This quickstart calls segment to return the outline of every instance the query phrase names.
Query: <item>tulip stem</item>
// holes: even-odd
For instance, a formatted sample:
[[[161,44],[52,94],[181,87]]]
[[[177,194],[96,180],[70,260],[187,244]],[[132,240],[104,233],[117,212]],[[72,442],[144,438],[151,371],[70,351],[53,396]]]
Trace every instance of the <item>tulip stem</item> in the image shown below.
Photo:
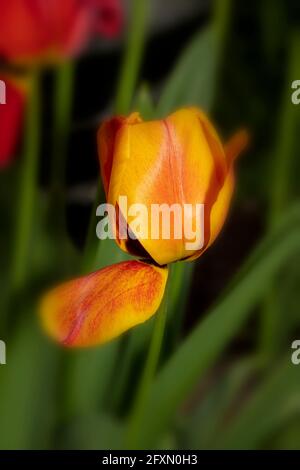
[[[215,0],[214,12],[213,21],[213,26],[215,33],[218,59],[218,63],[220,63],[224,47],[228,33],[230,23],[232,7],[232,0]]]
[[[149,0],[133,0],[131,23],[129,29],[126,48],[121,68],[119,80],[116,95],[114,110],[116,114],[129,114],[134,94],[135,87],[141,63],[146,34],[146,23]],[[95,244],[95,211],[103,195],[103,188],[100,186],[93,206],[86,244],[84,258],[82,262],[82,271],[86,272],[90,269],[95,267],[95,263],[93,258],[97,258],[97,250],[99,250],[99,239]],[[116,259],[111,259],[112,263]]]
[[[158,312],[156,316],[152,335],[149,349],[145,365],[136,395],[131,413],[129,417],[126,447],[135,449],[139,447],[138,435],[140,427],[143,423],[144,412],[147,405],[150,389],[157,367],[161,351],[163,339],[167,316],[168,292],[168,280],[164,297]]]
[[[272,161],[273,175],[270,196],[269,227],[274,227],[281,215],[288,201],[290,188],[290,179],[294,153],[294,137],[296,120],[299,116],[297,107],[291,102],[291,84],[295,77],[299,76],[300,72],[299,60],[300,48],[300,35],[295,34],[290,41],[290,54],[287,77],[284,96],[283,95],[282,112],[280,113],[279,132],[279,138],[276,152]]]
[[[105,200],[104,190],[102,184],[99,182],[97,189],[97,191],[93,205],[90,218],[85,244],[85,248],[81,265],[81,271],[83,275],[94,269],[96,265],[95,261],[97,250],[99,247],[100,240],[96,236],[96,227],[97,223],[96,212],[97,208],[100,203],[100,201]]]
[[[19,199],[16,216],[15,239],[13,253],[11,277],[11,289],[12,293],[19,291],[25,283],[26,275],[31,271],[28,265],[35,205],[37,188],[37,179],[41,121],[40,82],[39,72],[35,71],[32,76],[30,96],[27,108],[26,122],[24,136],[24,149],[23,160],[21,164]]]
[[[54,103],[54,118],[53,141],[53,149],[50,188],[50,203],[49,201],[50,222],[51,224],[51,216],[55,222],[54,226],[64,227],[64,186],[67,152],[68,134],[70,126],[72,106],[72,102],[74,78],[74,65],[70,60],[60,65],[57,69],[55,76]],[[57,213],[58,209],[61,212]],[[56,220],[59,216],[59,221]]]
[[[148,6],[149,8],[149,0],[133,0],[132,5],[132,9],[131,22],[129,27],[126,50],[121,68],[120,76],[117,91],[115,105],[116,114],[127,114],[129,113],[139,72],[144,48],[146,33]]]
[[[146,34],[146,23],[149,0],[133,0],[131,23],[128,35],[126,47],[120,73],[114,106],[114,112],[117,114],[128,114],[132,103],[136,84],[142,58]],[[123,257],[123,253],[119,248],[114,253],[110,248],[110,243],[103,243],[96,238],[95,229],[96,222],[95,211],[103,196],[103,187],[101,186],[98,190],[96,198],[92,209],[91,220],[87,236],[86,246],[81,268],[83,272],[87,272],[91,269],[95,269],[95,267],[98,263],[103,265],[104,259],[103,253],[106,250],[110,257],[110,264],[118,261]]]

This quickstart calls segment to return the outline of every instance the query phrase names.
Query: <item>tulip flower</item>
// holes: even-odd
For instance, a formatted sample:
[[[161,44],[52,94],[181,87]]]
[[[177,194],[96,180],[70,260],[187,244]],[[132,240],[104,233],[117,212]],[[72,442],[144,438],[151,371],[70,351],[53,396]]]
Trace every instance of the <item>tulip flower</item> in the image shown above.
[[[189,204],[203,203],[205,207],[205,237],[203,249],[194,252],[186,251],[185,240],[141,239],[137,237],[144,250],[145,255],[161,265],[185,259],[198,257],[214,240],[218,234],[226,217],[233,190],[233,161],[246,141],[244,133],[238,135],[224,148],[215,130],[205,115],[197,109],[183,109],[160,121],[144,122],[136,112],[127,118],[115,118],[103,124],[99,132],[99,144],[101,171],[108,202],[115,206],[120,195],[127,195],[128,205],[141,204],[146,206],[150,215],[152,204]],[[130,253],[133,245],[117,236],[116,241],[122,249]]]
[[[16,146],[18,142],[21,130],[25,101],[25,90],[23,85],[8,77],[0,77],[0,83],[3,84],[4,93],[3,94],[5,99],[3,101],[0,105],[0,132],[1,136],[0,143],[0,169],[7,167],[11,162]]]
[[[0,28],[1,32],[0,41],[0,55],[7,60],[20,62],[35,61],[51,61],[78,53],[92,36],[96,34],[111,37],[119,33],[122,22],[122,17],[120,0],[8,0],[0,0]]]
[[[116,117],[102,124],[98,136],[101,172],[108,203],[118,211],[122,211],[119,204],[120,197],[126,196],[129,206],[142,205],[148,215],[141,221],[147,225],[152,204],[171,206],[175,204],[180,207],[187,203],[193,205],[204,205],[204,225],[197,230],[203,230],[202,245],[198,249],[188,250],[184,234],[180,239],[173,235],[168,240],[160,236],[156,238],[139,236],[140,232],[134,228],[126,213],[121,213],[122,219],[128,230],[128,237],[120,237],[120,225],[115,221],[114,231],[116,240],[120,248],[133,255],[139,256],[142,260],[120,263],[64,284],[49,292],[43,299],[41,313],[46,331],[55,339],[68,346],[86,346],[103,343],[135,325],[144,321],[155,313],[161,301],[167,280],[169,263],[197,258],[214,242],[222,227],[227,215],[234,188],[234,160],[246,145],[247,139],[245,132],[239,132],[226,145],[222,144],[215,129],[202,111],[194,108],[180,109],[163,120],[144,122],[137,112],[127,117]],[[192,225],[197,222],[196,213],[192,211],[188,214]]]

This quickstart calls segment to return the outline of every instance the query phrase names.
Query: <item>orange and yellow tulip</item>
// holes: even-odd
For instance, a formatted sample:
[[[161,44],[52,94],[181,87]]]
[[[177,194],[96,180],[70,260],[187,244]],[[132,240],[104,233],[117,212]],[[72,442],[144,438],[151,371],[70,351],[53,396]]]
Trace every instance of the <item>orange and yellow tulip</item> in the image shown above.
[[[163,120],[144,122],[137,112],[126,118],[113,118],[102,125],[98,134],[98,141],[102,178],[108,203],[117,206],[119,197],[125,195],[129,205],[144,204],[151,215],[151,204],[186,205],[205,204],[205,224],[204,245],[199,251],[191,252],[185,248],[185,239],[165,239],[137,238],[143,249],[145,258],[151,258],[160,265],[186,259],[196,259],[214,241],[222,227],[227,214],[234,186],[233,163],[245,144],[245,132],[238,133],[224,148],[215,130],[203,112],[194,108],[180,109]],[[121,239],[117,236],[116,240],[122,249],[134,255],[136,245]]]
[[[193,107],[179,110],[162,120],[144,122],[137,112],[127,117],[116,117],[103,123],[98,134],[98,141],[102,179],[108,202],[118,210],[119,196],[126,196],[129,205],[142,204],[150,211],[151,204],[184,205],[204,204],[204,222],[203,245],[193,251],[187,250],[184,236],[180,239],[173,237],[166,239],[160,237],[156,239],[139,237],[137,232],[134,240],[119,237],[119,224],[115,225],[116,241],[121,248],[132,255],[138,255],[144,261],[130,261],[114,265],[65,284],[48,293],[42,303],[41,313],[45,328],[52,337],[67,346],[87,346],[102,343],[151,317],[157,310],[163,296],[168,274],[167,264],[182,260],[191,260],[200,256],[215,240],[223,225],[227,215],[234,187],[233,161],[246,145],[247,137],[245,132],[239,132],[224,147],[213,126],[203,112]],[[126,214],[121,214],[130,231],[134,231]],[[196,222],[192,213],[192,222]]]

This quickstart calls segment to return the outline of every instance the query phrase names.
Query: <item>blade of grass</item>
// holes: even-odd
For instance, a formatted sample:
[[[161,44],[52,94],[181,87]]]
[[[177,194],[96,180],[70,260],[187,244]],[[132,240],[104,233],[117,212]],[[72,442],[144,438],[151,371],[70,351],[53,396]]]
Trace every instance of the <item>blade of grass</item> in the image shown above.
[[[131,10],[131,19],[128,33],[126,49],[122,65],[115,103],[115,110],[117,114],[127,114],[130,110],[142,59],[146,36],[147,20],[149,8],[149,0],[133,0]]]
[[[88,274],[91,269],[98,265],[95,259],[95,254],[100,242],[95,235],[97,223],[96,211],[99,204],[105,201],[105,197],[104,190],[102,183],[99,181],[96,195],[91,212],[88,230],[85,244],[85,248],[81,265],[82,274]]]
[[[108,383],[111,377],[111,371],[115,363],[118,350],[116,342],[112,342],[99,348],[89,350],[65,352],[65,359],[67,363],[62,380],[68,392],[64,402],[64,419],[70,420],[75,417],[96,413],[98,409],[104,401],[106,396]]]
[[[147,84],[142,84],[135,98],[134,109],[137,109],[140,113],[144,120],[149,120],[154,119],[155,115],[155,108],[149,88]]]
[[[184,52],[166,84],[159,102],[157,113],[159,117],[163,117],[179,107],[191,105],[197,105],[201,100],[201,105],[205,110],[211,106],[213,93],[212,86],[214,81],[215,69],[215,62],[213,30],[211,28],[199,32]],[[205,67],[201,68],[201,64],[205,64]],[[200,101],[197,93],[201,95]],[[198,67],[194,66],[199,63]]]
[[[50,185],[50,200],[49,205],[50,229],[54,227],[57,229],[65,228],[65,203],[64,199],[65,187],[65,175],[68,141],[68,136],[70,128],[72,107],[72,102],[74,82],[74,62],[66,61],[57,68],[55,72],[54,101],[53,139],[53,149]],[[55,223],[51,223],[54,219]]]
[[[291,101],[290,90],[290,85],[296,76],[300,75],[300,66],[299,62],[300,48],[300,34],[294,34],[290,42],[290,53],[286,84],[281,109],[279,114],[278,133],[278,137],[275,148],[275,155],[272,159],[272,166],[271,170],[273,175],[271,179],[272,183],[270,186],[269,217],[268,224],[271,229],[276,224],[288,202],[290,198],[290,188],[291,174],[293,167],[293,161],[295,153],[296,133],[296,122],[300,115],[299,110]],[[259,340],[261,352],[267,358],[273,356],[280,346],[281,342],[280,307],[277,296],[276,289],[276,285],[274,285],[267,294],[262,306],[260,336]]]
[[[182,330],[183,323],[192,281],[195,265],[193,263],[177,262],[172,268],[172,276],[170,280],[170,295],[169,306],[171,321],[170,327],[172,331],[172,342],[174,347],[179,341]]]
[[[165,86],[158,105],[157,113],[159,117],[163,117],[167,114],[182,106],[193,106],[197,105],[206,110],[211,109],[213,102],[215,91],[222,55],[222,51],[226,42],[226,37],[228,32],[232,2],[231,0],[217,0],[215,3],[215,8],[212,22],[207,29],[199,31],[194,38],[183,52],[177,64],[171,74]]]
[[[73,275],[74,259],[75,261],[77,253],[69,238],[66,227],[66,203],[65,199],[66,189],[65,175],[68,152],[68,143],[70,134],[75,80],[75,64],[68,60],[57,66],[54,72],[53,115],[52,152],[50,175],[50,187],[47,204],[46,219],[46,229],[49,234],[49,238],[53,245],[52,251],[53,261],[56,268],[58,277],[68,277]]]
[[[130,405],[129,401],[132,396],[133,385],[135,384],[135,379],[137,376],[137,366],[140,362],[139,359],[145,357],[147,347],[150,343],[150,340],[153,329],[153,323],[155,319],[150,319],[150,320],[134,328],[128,335],[124,337],[124,344],[122,344],[119,352],[118,363],[118,372],[113,379],[112,384],[113,388],[110,395],[109,403],[109,407],[117,413],[127,412]]]
[[[197,407],[192,409],[187,418],[183,418],[184,422],[184,435],[185,441],[190,448],[199,449],[210,449],[218,436],[222,429],[221,427],[230,409],[236,401],[240,399],[240,394],[244,386],[254,375],[260,368],[261,365],[258,356],[250,356],[239,359],[231,366],[225,368],[220,377],[214,378],[212,386],[208,389]],[[217,370],[218,376],[221,374]]]
[[[256,449],[263,445],[264,441],[273,434],[275,429],[285,420],[289,410],[289,406],[293,401],[296,394],[299,407],[299,396],[300,376],[296,367],[292,364],[289,356],[283,358],[280,363],[275,366],[262,383],[255,391],[243,408],[222,433],[219,433],[219,438],[215,443],[214,447],[220,449]],[[294,412],[293,408],[290,409]]]

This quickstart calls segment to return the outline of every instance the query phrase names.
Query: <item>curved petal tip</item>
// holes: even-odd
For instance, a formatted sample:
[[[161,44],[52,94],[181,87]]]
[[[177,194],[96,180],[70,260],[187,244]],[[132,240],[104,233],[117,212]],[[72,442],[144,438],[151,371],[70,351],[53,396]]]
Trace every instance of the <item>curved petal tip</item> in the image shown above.
[[[227,157],[229,164],[233,162],[249,145],[250,141],[250,136],[247,130],[243,129],[234,134],[233,136],[225,146],[225,153]]]

